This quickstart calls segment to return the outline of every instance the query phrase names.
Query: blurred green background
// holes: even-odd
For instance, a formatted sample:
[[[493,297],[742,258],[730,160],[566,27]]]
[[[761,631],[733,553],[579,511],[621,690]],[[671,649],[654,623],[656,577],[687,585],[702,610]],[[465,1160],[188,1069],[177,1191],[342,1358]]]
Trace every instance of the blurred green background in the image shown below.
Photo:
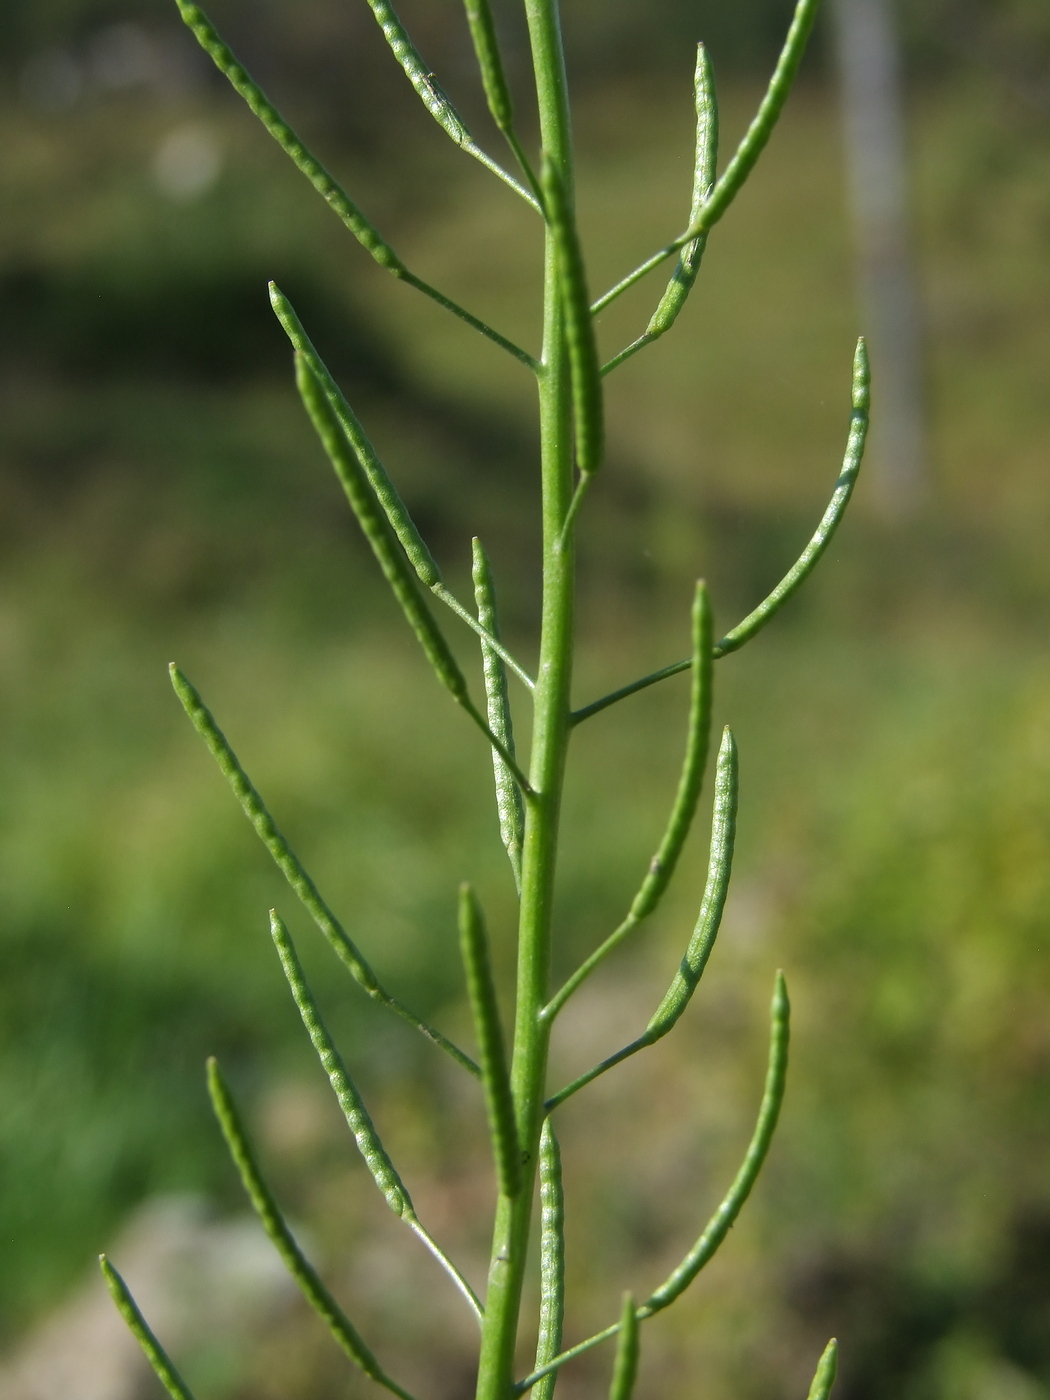
[[[361,543],[299,408],[264,283],[279,281],[346,388],[454,585],[469,588],[469,536],[480,533],[494,558],[512,644],[532,659],[537,600],[534,406],[521,368],[374,267],[217,79],[160,0],[2,0],[0,130],[0,1341],[9,1348],[73,1288],[134,1206],[155,1194],[195,1190],[229,1211],[242,1204],[205,1103],[203,1058],[217,1052],[241,1092],[284,1200],[313,1233],[336,1285],[398,1373],[447,1400],[469,1394],[470,1335],[388,1218],[328,1104],[266,935],[265,909],[280,905],[418,1203],[483,1279],[489,1179],[479,1101],[410,1033],[375,1016],[301,919],[170,693],[164,663],[175,657],[202,690],[280,822],[381,973],[412,1006],[468,1037],[454,942],[455,885],[477,881],[509,972],[512,893],[490,803],[488,755],[427,674]],[[828,1334],[843,1339],[842,1400],[1031,1400],[1050,1395],[1050,663],[1045,642],[1050,596],[1050,22],[1038,0],[920,0],[905,15],[916,225],[929,357],[930,481],[922,510],[892,521],[876,511],[869,479],[808,590],[748,650],[719,664],[716,722],[732,721],[743,751],[738,869],[719,947],[689,1016],[675,1036],[575,1100],[561,1118],[570,1194],[570,1341],[612,1316],[623,1287],[651,1288],[691,1241],[735,1168],[758,1101],[772,972],[784,966],[796,1007],[793,1075],[779,1137],[760,1188],[721,1256],[682,1303],[648,1331],[640,1396],[798,1396]],[[755,603],[795,556],[822,510],[841,458],[856,312],[837,107],[821,31],[795,96],[753,181],[712,237],[699,284],[675,331],[609,380],[610,457],[582,530],[579,695],[582,701],[685,652],[692,581],[707,576],[723,629]],[[540,240],[513,197],[452,148],[415,102],[362,2],[215,0],[214,18],[414,269],[532,345]],[[691,44],[708,39],[720,81],[726,148],[746,123],[787,18],[780,0],[569,0],[566,16],[580,147],[581,215],[600,289],[682,225],[691,166]],[[564,973],[618,921],[659,836],[676,779],[686,700],[681,678],[629,701],[581,729],[570,787],[558,923]],[[707,820],[702,817],[665,908],[566,1012],[554,1072],[577,1072],[643,1024],[677,962],[702,889]],[[190,1381],[230,1400],[317,1400],[368,1393],[294,1305],[220,1366],[206,1347],[183,1358]],[[490,139],[458,5],[414,0],[402,12],[449,92]],[[610,353],[645,325],[657,286],[646,282],[601,318]],[[566,1400],[605,1394],[607,1357],[565,1371]],[[525,52],[514,5],[503,6],[512,70],[524,93]]]

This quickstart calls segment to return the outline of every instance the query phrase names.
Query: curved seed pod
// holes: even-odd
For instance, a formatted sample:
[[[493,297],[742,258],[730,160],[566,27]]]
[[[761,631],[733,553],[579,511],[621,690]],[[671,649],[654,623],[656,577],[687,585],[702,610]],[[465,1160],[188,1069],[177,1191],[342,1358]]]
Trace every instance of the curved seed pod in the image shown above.
[[[692,612],[693,651],[691,662],[692,678],[687,744],[675,800],[664,836],[624,920],[566,982],[543,1011],[543,1019],[552,1019],[588,976],[655,908],[670,882],[692,823],[703,782],[709,744],[713,683],[713,618],[706,583],[698,580]]]
[[[852,408],[849,432],[842,467],[830,501],[814,534],[797,561],[762,603],[729,633],[713,646],[715,660],[734,651],[752,638],[779,610],[807,579],[826,549],[846,510],[861,467],[869,422],[870,394],[870,372],[865,338],[858,339],[853,363]],[[574,712],[571,721],[577,724],[629,696],[689,668],[692,659],[685,659],[665,667],[625,686]]]
[[[319,382],[387,518],[421,582],[429,589],[442,582],[442,576],[437,564],[414,523],[359,420],[314,347],[289,301],[272,280],[268,285],[271,304],[295,351],[299,352]]]
[[[391,1209],[399,1217],[414,1216],[411,1200],[378,1135],[356,1087],[351,1079],[323,1021],[286,927],[275,911],[270,911],[271,931],[285,975],[304,1024],[368,1169]]]
[[[870,369],[865,339],[861,337],[857,344],[853,364],[851,419],[842,468],[830,501],[814,534],[797,561],[762,603],[714,646],[716,658],[736,650],[756,635],[803,584],[825,551],[840,522],[851,497],[861,467],[869,423],[870,397]]]
[[[792,87],[818,12],[820,0],[798,0],[787,36],[765,94],[756,114],[727,167],[697,216],[691,220],[689,229],[676,242],[677,247],[691,242],[711,228],[724,214],[747,179],[774,129]]]
[[[409,1394],[388,1377],[371,1351],[299,1247],[263,1177],[242,1120],[216,1060],[211,1057],[207,1063],[208,1088],[213,1108],[245,1190],[266,1232],[307,1301],[325,1324],[339,1346],[365,1374],[403,1400],[413,1400]]]
[[[461,1065],[477,1077],[481,1073],[475,1063],[442,1034],[417,1017],[382,986],[369,964],[322,897],[313,881],[279,830],[222,732],[194,686],[172,662],[169,670],[173,686],[191,722],[204,740],[256,832],[290,886],[340,960],[362,988],[374,1001],[387,1007],[449,1054]]]
[[[193,1396],[144,1318],[122,1277],[103,1254],[99,1258],[100,1267],[110,1293],[123,1318],[142,1349],[150,1365],[172,1400],[194,1400]]]
[[[520,789],[498,751],[493,748],[492,753],[497,806],[501,838],[508,854],[517,887],[520,891],[524,812]],[[483,638],[481,644],[489,726],[513,756],[515,749],[505,667],[501,658]],[[494,582],[488,557],[480,541],[475,537],[473,541],[473,577],[479,624],[498,640],[499,628]]]
[[[639,1323],[633,1297],[629,1292],[624,1296],[613,1375],[608,1400],[631,1400],[637,1375],[640,1348]]]
[[[465,124],[436,80],[435,75],[428,69],[392,6],[385,0],[368,0],[369,5],[393,53],[420,99],[435,120],[457,145],[466,146],[470,140]]]
[[[833,1338],[829,1342],[819,1361],[809,1392],[808,1400],[827,1400],[835,1380],[837,1369],[837,1357],[838,1347],[837,1340]]]
[[[727,1194],[695,1245],[663,1284],[647,1300],[643,1311],[650,1315],[670,1305],[687,1287],[716,1252],[736,1219],[754,1184],[767,1154],[777,1122],[786,1084],[790,1027],[790,1007],[783,975],[778,971],[771,1011],[771,1041],[764,1095],[754,1133],[743,1162]]]
[[[560,1149],[551,1119],[548,1115],[541,1130],[539,1165],[541,1216],[540,1264],[541,1276],[540,1320],[534,1371],[538,1371],[555,1358],[561,1345],[564,1313],[564,1203]],[[533,1391],[533,1400],[552,1400],[556,1378],[553,1372],[541,1377]]]
[[[694,75],[694,100],[697,119],[693,190],[689,218],[691,224],[698,216],[714,186],[717,162],[718,132],[718,111],[713,72],[705,47],[702,43],[697,46],[697,60]],[[644,333],[601,368],[603,376],[668,331],[678,316],[695,282],[706,246],[707,234],[702,234],[682,249],[676,267]]]
[[[571,367],[576,443],[577,468],[586,476],[600,466],[604,450],[604,421],[603,394],[597,346],[588,295],[584,262],[571,201],[560,174],[553,162],[545,154],[542,170],[542,185],[548,218],[555,243],[566,337]]]
[[[522,1155],[517,1129],[504,1040],[483,915],[473,890],[468,884],[462,884],[459,893],[459,923],[460,945],[478,1044],[493,1152],[501,1196],[512,1198],[519,1195],[522,1184]]]
[[[592,314],[597,314],[671,255],[708,232],[723,216],[748,177],[776,124],[792,86],[818,11],[820,0],[798,0],[790,28],[773,74],[760,107],[728,166],[697,214],[683,233],[652,255],[601,296],[592,306]],[[606,369],[612,368],[622,357],[617,357]]]
[[[715,183],[718,145],[718,111],[713,72],[705,46],[701,42],[697,49],[697,60],[694,75],[694,99],[697,123],[692,200],[690,212],[690,223],[697,218]],[[653,340],[669,329],[679,313],[696,279],[706,243],[706,235],[701,235],[683,249],[676,269],[647,328],[647,335]]]
[[[776,1125],[785,1090],[788,1050],[790,1009],[783,975],[778,971],[771,1013],[772,1023],[770,1053],[763,1099],[753,1136],[743,1163],[729,1191],[696,1244],[679,1266],[634,1314],[640,1323],[674,1302],[714,1254],[737,1217],[752,1188],[766,1156]],[[552,1375],[565,1364],[620,1333],[623,1321],[613,1324],[556,1356],[514,1386],[515,1395],[526,1393],[546,1376]],[[829,1358],[826,1350],[822,1363]]]
[[[630,915],[637,923],[653,911],[671,879],[692,823],[703,782],[709,744],[713,683],[713,616],[706,584],[700,580],[696,587],[692,616],[693,649],[691,694],[687,746],[673,809],[662,841],[650,864],[649,871],[630,908]]]
[[[642,1035],[570,1083],[546,1100],[545,1108],[549,1112],[598,1077],[633,1055],[655,1043],[670,1031],[685,1010],[701,977],[718,933],[731,873],[738,787],[736,745],[728,726],[724,732],[716,769],[714,811],[707,879],[700,912],[685,955],[671,985]],[[556,1008],[564,999],[560,993],[548,1006]]]
[[[489,0],[465,0],[465,10],[489,110],[499,130],[505,135],[511,135],[513,127],[513,103],[504,70]]]
[[[678,972],[647,1028],[646,1035],[652,1042],[666,1034],[683,1013],[703,973],[718,932],[730,881],[735,837],[738,785],[737,749],[731,730],[726,726],[718,757],[708,875],[699,917]]]

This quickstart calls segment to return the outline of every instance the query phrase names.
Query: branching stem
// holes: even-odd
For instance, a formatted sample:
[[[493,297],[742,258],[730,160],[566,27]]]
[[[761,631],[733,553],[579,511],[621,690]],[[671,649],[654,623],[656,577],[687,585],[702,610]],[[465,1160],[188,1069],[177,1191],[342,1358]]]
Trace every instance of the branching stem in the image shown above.
[[[176,0],[186,24],[262,124],[379,265],[459,318],[533,371],[537,383],[541,449],[542,605],[537,672],[533,680],[501,641],[492,568],[477,539],[472,558],[477,616],[455,598],[363,427],[280,290],[271,283],[272,304],[291,342],[302,402],[373,554],[437,678],[491,746],[500,830],[519,892],[516,991],[509,1055],[486,927],[471,886],[460,887],[460,943],[481,1064],[395,999],[334,915],[273,819],[197,691],[175,667],[171,678],[184,707],[287,883],[365,993],[419,1030],[483,1083],[498,1191],[484,1306],[463,1274],[423,1226],[315,1001],[287,929],[274,912],[270,928],[297,1008],[366,1165],[390,1208],[433,1254],[466,1300],[482,1329],[475,1400],[508,1400],[535,1387],[537,1400],[551,1400],[561,1366],[604,1341],[619,1337],[609,1400],[631,1400],[638,1369],[640,1324],[679,1297],[722,1244],[759,1174],[776,1125],[786,1081],[789,1006],[782,976],[777,977],[765,1093],[749,1148],[727,1194],[677,1268],[640,1306],[627,1293],[620,1321],[563,1352],[565,1241],[560,1154],[550,1113],[588,1083],[669,1032],[687,1008],[715,944],[732,866],[737,796],[737,746],[726,728],[716,766],[710,860],[700,912],[677,971],[642,1035],[548,1098],[547,1063],[552,1022],[579,985],[658,906],[682,853],[703,786],[712,711],[713,662],[754,638],[809,576],[838,526],[857,478],[868,425],[868,367],[863,340],[854,360],[852,413],[844,463],[829,505],[801,556],[761,604],[717,643],[706,588],[697,584],[692,621],[692,655],[573,711],[570,704],[574,657],[576,525],[604,457],[604,374],[671,328],[696,278],[708,233],[739,192],[773,130],[799,66],[820,0],[798,0],[789,34],[757,114],[721,177],[716,179],[718,122],[712,71],[701,46],[694,77],[697,128],[689,227],[592,304],[576,213],[574,161],[558,0],[524,0],[539,113],[540,157],[536,174],[515,131],[513,105],[489,0],[463,0],[489,111],[525,175],[525,186],[479,148],[387,0],[366,0],[413,89],[445,133],[542,213],[545,228],[542,351],[536,358],[404,266],[402,260],[252,79],[193,0]],[[665,831],[623,922],[550,998],[554,894],[567,754],[574,726],[632,694],[686,669],[692,672],[685,756]],[[253,1206],[293,1277],[345,1352],[367,1376],[402,1400],[410,1394],[389,1378],[301,1250],[265,1181],[228,1089],[212,1061],[208,1078],[218,1119]],[[676,251],[681,257],[643,335],[601,367],[593,318],[614,299]],[[516,1383],[514,1368],[538,1171],[541,1203],[539,1337],[533,1373]],[[193,1399],[114,1269],[102,1260],[113,1297],[172,1400]],[[465,673],[432,612],[432,597],[453,611],[480,636],[485,712],[471,698]],[[506,676],[509,668],[532,694],[530,759],[519,763]],[[819,1364],[809,1400],[826,1400],[836,1371],[833,1341]]]

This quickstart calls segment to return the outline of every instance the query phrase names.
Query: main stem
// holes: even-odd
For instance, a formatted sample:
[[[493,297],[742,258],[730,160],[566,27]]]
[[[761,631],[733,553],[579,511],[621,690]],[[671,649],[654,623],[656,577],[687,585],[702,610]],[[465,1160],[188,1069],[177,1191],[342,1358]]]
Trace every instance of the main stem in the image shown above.
[[[545,253],[543,353],[539,377],[543,542],[543,599],[539,666],[534,696],[535,712],[529,781],[537,795],[527,803],[522,865],[516,1012],[511,1075],[519,1137],[525,1156],[521,1191],[515,1198],[500,1196],[496,1210],[476,1400],[510,1400],[521,1297],[525,1274],[545,1088],[549,1026],[540,1016],[548,994],[552,909],[562,790],[570,730],[574,608],[574,548],[571,536],[562,538],[573,487],[573,436],[571,390],[553,242],[548,229]],[[544,151],[557,167],[565,190],[573,190],[572,142],[557,0],[526,0]]]

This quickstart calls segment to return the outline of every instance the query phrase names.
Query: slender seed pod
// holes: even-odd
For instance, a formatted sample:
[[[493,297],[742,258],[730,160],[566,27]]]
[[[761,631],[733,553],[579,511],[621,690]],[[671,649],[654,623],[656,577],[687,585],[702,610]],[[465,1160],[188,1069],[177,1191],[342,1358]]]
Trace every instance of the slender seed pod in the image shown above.
[[[670,256],[708,232],[723,216],[746,181],[774,129],[795,80],[821,0],[798,0],[790,28],[760,107],[726,169],[697,214],[683,233],[652,255],[600,297],[592,306],[592,314],[597,314]],[[606,372],[626,357],[620,354],[606,366]]]
[[[395,273],[403,268],[401,260],[324,166],[308,149],[225,44],[203,10],[189,0],[177,0],[182,19],[205,51],[271,135],[326,201],[354,236],[380,265]]]
[[[347,439],[319,379],[302,352],[296,350],[296,373],[299,392],[316,431],[334,468],[357,520],[392,590],[439,680],[461,704],[467,693],[466,681],[448,645],[419,593],[415,576],[387,518],[377,500],[363,466]]]
[[[421,583],[450,607],[468,624],[483,632],[479,625],[444,586],[440,570],[356,415],[311,342],[290,303],[272,280],[269,285],[271,304],[295,351],[300,353],[318,380],[339,423],[381,507]],[[535,684],[502,646],[498,637],[486,636],[486,641],[530,688]]]
[[[501,838],[508,854],[517,887],[520,893],[524,812],[520,789],[498,750],[492,749],[492,758]],[[512,721],[504,662],[483,637],[481,644],[489,726],[513,756],[515,750]],[[481,542],[475,537],[472,542],[473,556],[473,578],[479,623],[492,636],[499,638],[499,626],[494,583],[490,563]]]
[[[464,1277],[421,1224],[405,1187],[384,1148],[360,1096],[325,1025],[304,973],[286,926],[274,910],[270,910],[271,931],[285,975],[304,1024],[368,1169],[392,1211],[402,1219],[422,1241],[466,1298],[478,1319],[484,1314],[480,1303]]]
[[[695,218],[691,219],[689,229],[676,241],[677,247],[689,243],[712,227],[724,214],[748,178],[776,125],[792,87],[819,9],[820,0],[797,0],[791,24],[766,92],[756,114],[732,158],[710,195]]]
[[[694,75],[694,101],[697,121],[693,187],[689,218],[691,224],[698,216],[714,186],[717,163],[718,133],[718,110],[713,71],[705,46],[701,42],[697,48],[697,59]],[[705,232],[682,249],[675,269],[644,333],[601,368],[603,376],[668,331],[675,322],[696,280],[707,241]]]
[[[300,354],[318,381],[375,495],[420,581],[428,588],[441,583],[442,576],[437,564],[417,528],[359,420],[314,347],[290,303],[274,282],[269,282],[271,304],[295,351]]]
[[[345,1354],[370,1378],[404,1400],[413,1399],[385,1373],[376,1358],[301,1250],[262,1174],[242,1120],[215,1057],[207,1061],[207,1079],[210,1098],[229,1151],[253,1208],[291,1276]]]
[[[652,1042],[666,1034],[683,1013],[703,973],[717,937],[730,881],[734,848],[738,794],[738,765],[736,744],[730,729],[726,726],[718,755],[708,875],[700,912],[684,958],[672,984],[647,1027],[646,1035]]]
[[[595,1079],[633,1055],[655,1043],[670,1031],[685,1010],[701,978],[717,936],[731,875],[738,790],[737,753],[732,733],[727,727],[724,731],[716,768],[714,809],[707,879],[700,912],[685,955],[671,985],[642,1035],[546,1099],[545,1108],[550,1112]],[[541,1014],[545,1017],[564,1002],[564,987]]]
[[[644,1321],[676,1300],[715,1253],[735,1221],[755,1182],[766,1157],[776,1126],[785,1091],[790,1028],[790,1007],[783,975],[778,971],[771,1010],[771,1041],[764,1093],[755,1129],[745,1157],[729,1191],[695,1245],[668,1278],[635,1313],[637,1321]],[[610,1325],[547,1362],[514,1386],[514,1395],[524,1394],[546,1376],[554,1374],[565,1364],[622,1332],[623,1321]],[[834,1354],[826,1350],[822,1362],[833,1364]],[[822,1374],[818,1367],[818,1376],[827,1377],[827,1368]]]
[[[405,267],[400,258],[317,157],[315,157],[222,40],[202,9],[190,0],[177,0],[182,18],[198,42],[271,135],[355,237],[380,265],[452,313],[533,370],[538,367],[535,358]],[[468,139],[460,140],[456,143],[473,154],[539,211],[539,200]],[[430,74],[422,84],[437,112],[452,108]]]
[[[369,5],[393,53],[425,107],[454,143],[477,159],[537,209],[538,205],[534,197],[476,144],[465,123],[432,72],[428,69],[391,4],[386,0],[368,0]],[[509,131],[510,97],[503,74],[490,15],[487,25],[492,46],[487,48],[483,59],[470,10],[472,4],[488,10],[483,0],[468,0],[468,17],[490,107],[501,131]],[[507,126],[497,117],[490,91],[490,81],[498,85],[502,79],[503,101],[501,109],[507,111]]]
[[[550,1116],[544,1120],[541,1133],[539,1163],[541,1222],[540,1257],[540,1310],[537,1346],[534,1370],[538,1371],[558,1355],[563,1333],[565,1270],[564,1247],[564,1200],[560,1149]],[[532,1393],[533,1400],[552,1400],[556,1380],[555,1373],[549,1373],[537,1382]]]
[[[648,1316],[666,1307],[675,1301],[717,1251],[736,1219],[754,1184],[767,1154],[778,1119],[786,1084],[790,1027],[790,1006],[783,974],[778,971],[772,1004],[770,1052],[764,1094],[755,1130],[743,1162],[727,1194],[694,1246],[665,1282],[652,1293],[644,1306]]]
[[[484,634],[485,630],[444,587],[440,570],[356,415],[313,345],[289,301],[272,280],[269,285],[271,304],[295,351],[300,353],[320,383],[329,403],[391,526],[421,583],[450,607],[467,623]],[[531,689],[535,684],[511,655],[507,653],[496,636],[486,635],[484,639]]]
[[[511,135],[513,128],[513,103],[504,70],[489,0],[465,0],[465,11],[489,109],[497,127],[505,135]]]
[[[819,1361],[809,1392],[808,1400],[827,1400],[836,1379],[838,1346],[837,1340],[833,1338],[828,1343]]]
[[[851,497],[862,463],[869,423],[870,399],[870,370],[865,338],[858,339],[853,364],[852,393],[852,412],[842,467],[831,498],[816,531],[798,559],[767,597],[740,623],[713,646],[715,660],[736,650],[756,635],[804,583],[824,553],[844,514]],[[693,664],[690,658],[664,667],[573,712],[572,724],[580,723],[625,698],[688,669]]]
[[[274,910],[270,912],[271,933],[279,955],[284,973],[316,1053],[327,1075],[362,1156],[373,1178],[393,1212],[400,1217],[414,1213],[410,1198],[382,1143],[359,1094],[325,1025],[304,973],[286,926]]]
[[[181,1377],[140,1311],[123,1278],[103,1254],[99,1258],[100,1268],[110,1293],[127,1326],[137,1340],[154,1372],[172,1400],[194,1400],[192,1393]]]
[[[694,75],[694,99],[697,122],[692,199],[689,218],[690,224],[697,218],[715,183],[718,146],[718,109],[713,70],[705,47],[702,43],[697,46],[697,60]],[[706,235],[701,235],[683,249],[676,269],[647,328],[647,333],[652,340],[666,332],[675,321],[696,279],[706,244]]]
[[[654,909],[670,882],[692,823],[703,782],[709,745],[713,684],[713,616],[706,584],[700,580],[696,586],[692,617],[693,646],[691,691],[687,746],[673,809],[662,841],[650,864],[649,871],[631,906],[630,913],[636,922],[648,916]]]
[[[493,733],[469,696],[465,678],[446,640],[420,594],[414,571],[373,491],[369,479],[350,444],[318,378],[301,352],[295,351],[297,385],[308,414],[341,483],[353,511],[390,586],[437,677],[502,755],[527,796],[533,792],[525,777],[502,741]]]
[[[424,62],[391,4],[384,0],[368,0],[368,4],[384,35],[390,48],[420,99],[435,120],[455,143],[462,146],[469,141],[469,135],[464,122]]]
[[[549,223],[554,239],[571,372],[576,442],[576,462],[581,474],[588,475],[600,466],[604,451],[604,414],[600,367],[592,315],[590,311],[584,262],[570,196],[555,163],[545,155],[542,170],[542,184]]]
[[[444,586],[440,570],[356,415],[310,340],[289,301],[272,280],[269,284],[271,304],[295,351],[301,354],[318,381],[381,507],[421,583],[450,607],[467,623],[484,634],[484,630]],[[484,639],[531,689],[535,684],[511,655],[507,653],[496,636],[485,635]]]
[[[640,1347],[639,1324],[633,1296],[628,1292],[624,1296],[613,1374],[608,1400],[631,1400],[637,1375]]]
[[[500,1194],[508,1199],[520,1194],[522,1182],[522,1154],[517,1129],[504,1040],[483,915],[470,884],[462,884],[459,893],[459,923],[460,945],[478,1045],[494,1157]]]
[[[261,798],[195,687],[172,662],[169,668],[172,684],[189,718],[209,749],[247,817],[280,871],[337,956],[369,997],[390,1009],[450,1055],[463,1067],[476,1076],[480,1074],[478,1066],[446,1037],[416,1016],[382,986],[368,962],[320,894],[312,879],[276,825]]]
[[[176,0],[183,20],[220,71],[225,75],[252,110],[365,246],[388,268],[395,265],[380,258],[366,240],[369,235],[384,243],[317,159],[307,149],[239,63],[219,35],[202,9],[188,0]],[[478,160],[538,210],[535,197],[478,146],[432,72],[427,69],[391,6],[383,0],[368,1],[396,58],[426,108],[454,143]],[[352,220],[360,221],[361,233]]]
[[[715,645],[715,656],[719,657],[736,650],[754,637],[804,583],[827,548],[842,518],[851,497],[862,463],[869,423],[870,401],[870,369],[865,338],[861,337],[857,343],[853,364],[851,418],[842,467],[830,501],[814,534],[797,561],[760,605]]]
[[[713,683],[713,617],[706,583],[698,580],[692,612],[692,679],[686,750],[673,808],[663,837],[625,919],[566,982],[543,1011],[544,1019],[552,1019],[583,982],[618,945],[654,910],[672,878],[692,823],[703,782],[709,745]]]

